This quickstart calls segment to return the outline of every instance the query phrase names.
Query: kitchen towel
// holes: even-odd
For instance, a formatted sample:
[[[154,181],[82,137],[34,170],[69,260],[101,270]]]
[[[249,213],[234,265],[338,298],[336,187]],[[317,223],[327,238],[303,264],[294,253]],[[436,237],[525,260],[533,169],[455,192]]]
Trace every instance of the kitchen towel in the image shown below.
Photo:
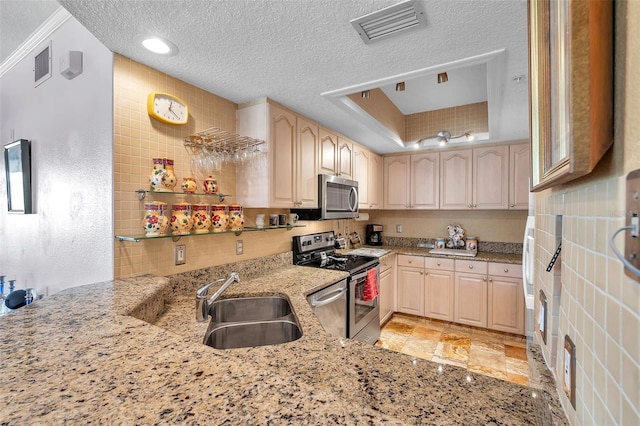
[[[366,302],[373,301],[379,295],[377,283],[377,269],[374,268],[369,270],[367,273],[367,280],[364,286],[364,294],[362,300]]]

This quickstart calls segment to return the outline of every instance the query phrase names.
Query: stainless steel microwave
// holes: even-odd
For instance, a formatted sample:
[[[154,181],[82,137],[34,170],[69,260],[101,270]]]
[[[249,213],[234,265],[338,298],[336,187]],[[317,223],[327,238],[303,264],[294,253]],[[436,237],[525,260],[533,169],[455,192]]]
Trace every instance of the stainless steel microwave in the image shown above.
[[[358,207],[358,182],[353,180],[343,178],[324,174],[318,175],[318,208],[314,209],[291,209],[291,212],[298,214],[300,220],[319,220],[336,219],[355,218],[359,216]]]

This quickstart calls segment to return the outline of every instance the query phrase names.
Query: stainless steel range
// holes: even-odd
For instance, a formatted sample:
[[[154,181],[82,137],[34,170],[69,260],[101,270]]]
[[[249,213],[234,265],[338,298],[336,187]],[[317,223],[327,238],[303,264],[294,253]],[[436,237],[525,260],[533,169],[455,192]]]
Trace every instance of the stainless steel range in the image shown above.
[[[341,289],[344,285],[336,284],[310,295],[308,299],[321,322],[327,331],[340,335],[339,328],[336,324],[346,324],[342,336],[373,344],[378,340],[380,334],[379,317],[379,304],[377,294],[373,289],[377,289],[379,278],[379,263],[376,257],[353,255],[344,255],[336,253],[334,248],[335,238],[333,231],[304,235],[293,237],[293,261],[295,265],[345,271],[350,274],[346,284],[346,294],[344,312],[340,312],[340,303]]]

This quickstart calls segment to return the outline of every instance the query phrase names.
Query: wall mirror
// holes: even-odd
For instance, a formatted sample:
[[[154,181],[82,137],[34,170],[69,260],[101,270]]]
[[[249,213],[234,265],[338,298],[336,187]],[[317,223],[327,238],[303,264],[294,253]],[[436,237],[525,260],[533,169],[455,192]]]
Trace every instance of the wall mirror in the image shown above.
[[[30,143],[28,140],[20,139],[4,146],[4,156],[6,175],[8,208],[8,212],[28,214],[32,213],[31,174]]]
[[[529,47],[530,95],[531,105],[530,114],[532,159],[531,180],[532,191],[538,191],[567,182],[590,173],[613,143],[613,2],[593,0],[529,0]]]

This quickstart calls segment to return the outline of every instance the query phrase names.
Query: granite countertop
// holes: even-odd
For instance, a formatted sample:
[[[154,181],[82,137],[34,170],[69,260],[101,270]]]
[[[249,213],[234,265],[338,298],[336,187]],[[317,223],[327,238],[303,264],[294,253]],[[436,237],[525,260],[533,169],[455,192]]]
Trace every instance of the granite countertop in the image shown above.
[[[442,373],[438,373],[438,364],[327,334],[321,327],[306,301],[305,295],[322,286],[341,279],[345,273],[293,266],[284,266],[268,274],[232,285],[222,297],[264,294],[284,294],[290,298],[304,333],[301,339],[287,344],[230,350],[217,350],[201,344],[207,324],[195,322],[193,283],[178,285],[168,278],[143,276],[88,285],[65,290],[0,318],[3,337],[0,341],[0,425],[44,424],[328,424],[536,424],[534,407],[527,387],[475,374],[454,366],[444,365]]]
[[[381,246],[362,246],[364,247],[389,250],[392,253],[408,255],[415,255],[428,257],[449,258],[464,260],[468,260],[494,262],[516,264],[522,264],[522,254],[508,253],[497,253],[493,252],[479,251],[475,257],[463,256],[435,255],[430,253],[431,248],[410,247],[398,246],[383,245]]]

